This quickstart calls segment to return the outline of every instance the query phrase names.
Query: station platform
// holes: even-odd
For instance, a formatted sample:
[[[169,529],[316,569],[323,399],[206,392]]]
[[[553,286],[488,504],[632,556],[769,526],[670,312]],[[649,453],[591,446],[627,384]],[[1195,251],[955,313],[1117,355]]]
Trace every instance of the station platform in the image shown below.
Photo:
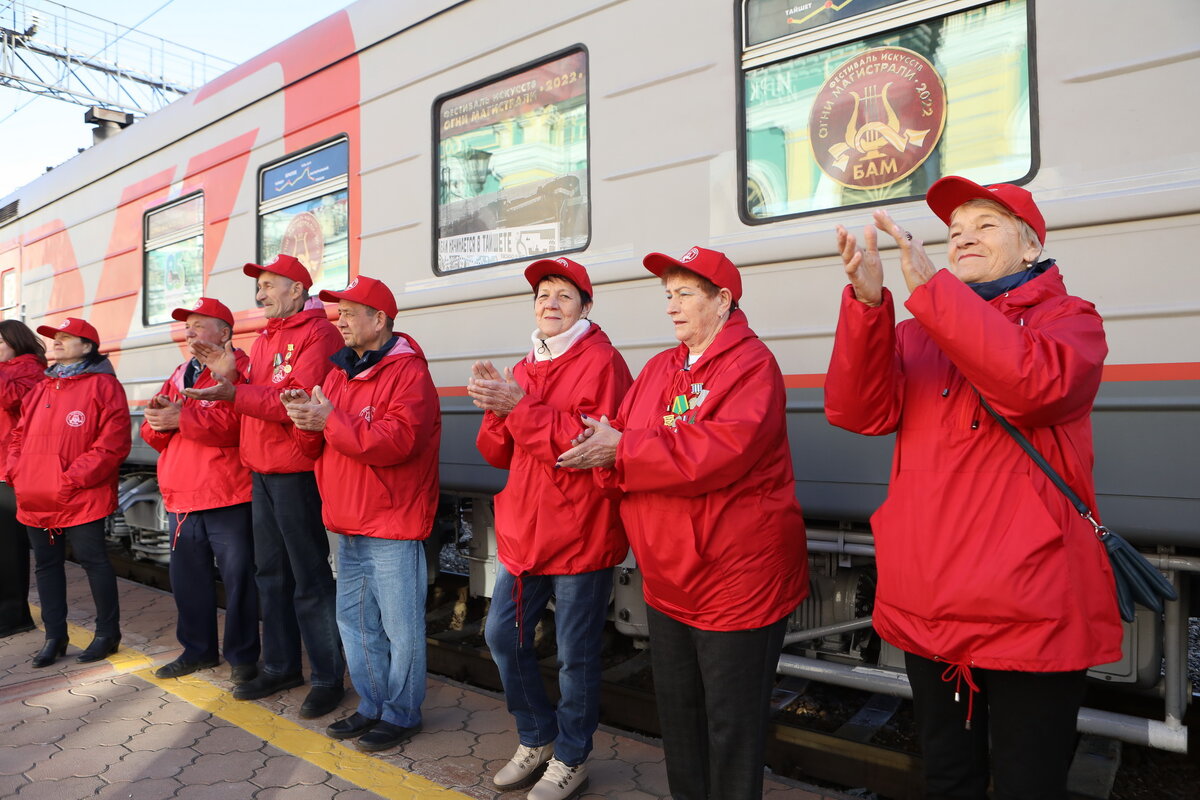
[[[30,662],[45,637],[42,629],[0,639],[0,798],[70,800],[81,798],[236,800],[308,800],[441,799],[518,800],[529,790],[497,793],[489,778],[511,755],[518,741],[501,696],[430,675],[422,731],[397,749],[370,755],[323,735],[324,726],[354,710],[357,700],[351,688],[341,708],[326,717],[303,721],[297,713],[308,687],[300,687],[260,701],[235,701],[226,664],[179,679],[158,680],[152,672],[181,652],[174,636],[175,609],[170,595],[119,578],[123,641],[118,652],[105,661],[79,665],[73,660],[93,636],[88,626],[91,602],[83,569],[68,563],[70,643],[66,656],[49,668],[33,669]],[[589,760],[589,785],[581,800],[650,800],[668,797],[662,749],[657,741],[602,727]],[[850,796],[768,775],[763,797],[773,800],[850,800]]]

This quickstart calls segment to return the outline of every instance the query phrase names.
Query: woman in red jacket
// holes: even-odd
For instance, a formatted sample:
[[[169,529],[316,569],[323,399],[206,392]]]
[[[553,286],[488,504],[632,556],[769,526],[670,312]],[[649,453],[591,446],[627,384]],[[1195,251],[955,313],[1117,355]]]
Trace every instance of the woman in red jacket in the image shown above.
[[[97,329],[82,319],[67,318],[56,327],[40,326],[37,333],[53,338],[51,353],[56,362],[31,394],[8,447],[8,472],[16,493],[19,520],[26,524],[35,558],[35,573],[46,633],[45,645],[33,660],[34,667],[46,667],[64,654],[67,646],[65,544],[69,538],[75,557],[86,572],[96,608],[96,628],[93,640],[75,660],[85,662],[97,661],[116,651],[120,641],[119,612],[115,575],[105,548],[105,518],[115,509],[119,468],[131,449],[131,422],[126,396],[107,357],[99,354]]]
[[[632,381],[627,365],[599,326],[586,319],[592,305],[592,284],[584,266],[565,258],[537,260],[524,273],[534,292],[535,329],[530,353],[502,377],[489,361],[475,364],[468,388],[476,405],[486,410],[476,444],[491,465],[510,471],[506,487],[495,499],[499,565],[486,628],[487,641],[502,678],[507,704],[517,723],[520,743],[513,758],[493,778],[502,792],[532,783],[544,763],[547,769],[529,795],[534,800],[560,800],[581,789],[587,774],[585,764],[599,719],[602,637],[612,585],[612,568],[623,560],[629,548],[618,517],[616,499],[603,496],[588,474],[556,469],[556,458],[583,429],[581,417],[613,416]],[[555,598],[555,625],[561,697],[556,710],[545,693],[532,636],[552,594]]]
[[[720,252],[695,247],[678,260],[655,252],[645,257],[644,266],[664,281],[668,313],[680,344],[650,359],[627,395],[612,426],[605,420],[586,420],[588,438],[560,457],[562,468],[607,467],[596,478],[623,491],[621,516],[643,577],[649,618],[652,665],[671,793],[675,800],[756,800],[761,797],[769,701],[788,617],[808,593],[808,570],[804,522],[797,502],[785,418],[785,391],[781,371],[766,345],[754,334],[738,305],[742,280],[736,267]]]
[[[16,498],[4,470],[0,466],[0,508],[0,637],[30,631],[35,627],[28,604],[29,584],[29,542],[27,530],[16,518]],[[46,366],[45,349],[39,338],[24,324],[15,320],[0,321],[0,439],[6,452],[13,429],[19,421],[25,400],[33,386],[42,379]]]
[[[867,435],[897,434],[888,499],[872,518],[880,574],[873,616],[875,628],[885,640],[904,650],[924,755],[928,797],[986,798],[989,781],[989,736],[996,798],[1031,800],[1066,798],[1066,779],[1087,667],[1119,659],[1122,634],[1111,573],[1102,543],[1056,487],[984,408],[984,401],[1018,428],[1088,504],[1094,507],[1090,415],[1107,349],[1101,319],[1092,304],[1068,294],[1053,259],[1040,260],[1047,226],[1029,191],[1007,184],[985,187],[952,175],[933,184],[926,197],[931,208],[948,226],[949,270],[936,270],[920,244],[879,210],[874,223],[898,242],[912,320],[896,325],[891,295],[885,287],[874,227],[867,226],[864,249],[839,225],[838,242],[848,276],[825,391],[826,415],[834,425]]]

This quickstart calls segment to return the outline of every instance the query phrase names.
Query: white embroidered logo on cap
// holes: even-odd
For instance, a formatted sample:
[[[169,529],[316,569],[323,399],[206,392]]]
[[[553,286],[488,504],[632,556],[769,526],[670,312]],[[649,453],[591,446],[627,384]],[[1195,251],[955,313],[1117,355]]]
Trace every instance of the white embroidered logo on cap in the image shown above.
[[[65,329],[69,327],[70,323],[70,319],[64,319],[58,326],[59,329]]]
[[[356,277],[347,285],[346,290],[351,290],[355,288],[359,283],[359,279]]]
[[[80,427],[86,422],[86,416],[82,411],[76,410],[67,414],[65,422],[72,427]]]
[[[555,263],[559,264],[561,266],[565,267],[569,266],[566,259],[561,257],[555,259]]]
[[[373,421],[373,417],[375,410],[375,406],[369,405],[362,408],[359,413],[360,417],[369,422]]]
[[[693,247],[679,260],[683,263],[687,263],[693,261],[700,255],[698,247]]]
[[[194,310],[200,309],[203,305],[203,299],[198,299],[195,303],[192,308]]]

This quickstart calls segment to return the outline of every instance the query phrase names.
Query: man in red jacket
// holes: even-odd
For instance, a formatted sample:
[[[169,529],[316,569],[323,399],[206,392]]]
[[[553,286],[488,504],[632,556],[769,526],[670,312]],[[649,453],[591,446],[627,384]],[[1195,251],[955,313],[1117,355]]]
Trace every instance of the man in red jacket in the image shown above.
[[[178,658],[155,671],[158,678],[178,678],[218,664],[214,557],[227,595],[223,650],[235,684],[242,685],[256,677],[260,645],[258,627],[258,597],[254,581],[250,472],[242,463],[238,446],[240,430],[239,418],[230,404],[184,398],[183,389],[212,387],[216,382],[209,370],[193,357],[176,368],[147,407],[141,433],[143,440],[160,453],[158,464],[159,485],[169,517],[171,536],[170,580],[178,613],[176,636],[184,650]],[[190,308],[174,308],[171,317],[185,323],[185,341],[223,349],[232,338],[234,320],[231,310],[215,299],[201,298]],[[239,349],[235,351],[238,380],[248,371],[249,357]]]
[[[339,534],[337,617],[351,678],[361,700],[355,713],[328,726],[327,734],[336,739],[357,738],[361,750],[378,751],[397,746],[419,729],[426,674],[424,616],[427,575],[423,541],[430,535],[438,502],[439,401],[423,353],[413,338],[392,332],[397,309],[392,292],[380,281],[361,275],[341,292],[321,291],[320,300],[338,303],[338,327],[346,346],[331,358],[335,366],[310,396],[300,388],[282,393],[296,427],[295,436],[306,454],[316,458],[316,476],[323,500],[324,525]]]
[[[241,458],[251,472],[256,577],[263,620],[263,668],[257,678],[234,689],[235,699],[258,699],[302,684],[300,641],[304,643],[311,667],[311,689],[299,712],[305,718],[321,717],[335,709],[343,696],[345,663],[340,648],[335,611],[335,589],[328,561],[329,544],[321,519],[321,502],[313,472],[313,459],[302,452],[292,437],[292,426],[278,395],[288,388],[310,389],[329,371],[328,357],[341,347],[341,337],[327,319],[323,307],[307,308],[312,278],[302,262],[282,253],[270,265],[245,264],[244,273],[256,278],[258,299],[268,323],[252,345],[248,382],[235,385],[236,363],[231,342],[223,349],[197,344],[196,354],[218,381],[210,388],[185,390],[186,397],[229,402],[241,417]]]

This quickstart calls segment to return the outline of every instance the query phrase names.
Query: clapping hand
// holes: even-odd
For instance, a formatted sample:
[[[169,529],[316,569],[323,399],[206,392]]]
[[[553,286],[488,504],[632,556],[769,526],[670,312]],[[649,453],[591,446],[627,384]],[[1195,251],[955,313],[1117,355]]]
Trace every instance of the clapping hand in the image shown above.
[[[190,398],[200,400],[232,402],[236,396],[236,388],[230,380],[223,373],[213,371],[212,376],[216,382],[214,386],[201,389],[187,388],[183,390],[183,394]]]
[[[511,368],[506,368],[502,376],[490,361],[476,361],[472,367],[472,373],[467,386],[468,394],[476,406],[502,417],[511,412],[525,395],[523,391],[515,379]]]
[[[311,396],[307,396],[302,389],[290,389],[281,394],[281,399],[284,403],[290,418],[298,429],[308,431],[322,431],[325,427],[327,419],[333,407],[319,385],[313,387]]]
[[[182,402],[173,402],[165,395],[154,396],[147,405],[144,415],[145,420],[152,430],[160,432],[178,430]]]

